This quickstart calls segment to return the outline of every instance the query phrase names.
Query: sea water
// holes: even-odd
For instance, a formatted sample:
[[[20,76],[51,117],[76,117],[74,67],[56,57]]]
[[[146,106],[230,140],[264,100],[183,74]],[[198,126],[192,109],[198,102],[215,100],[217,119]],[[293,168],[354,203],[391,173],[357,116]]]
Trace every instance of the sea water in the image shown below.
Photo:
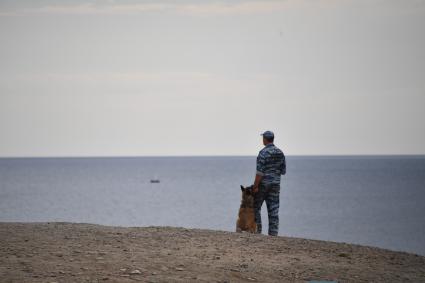
[[[0,158],[0,221],[39,222],[58,221],[91,223],[121,226],[173,226],[234,231],[241,197],[240,185],[252,185],[255,173],[255,157],[137,157],[121,158]],[[361,244],[425,255],[425,156],[313,157],[288,156],[287,161],[287,174],[282,178],[280,200],[280,235]],[[265,203],[262,210],[263,233],[267,232],[267,214]],[[160,183],[151,183],[151,179],[159,179]]]

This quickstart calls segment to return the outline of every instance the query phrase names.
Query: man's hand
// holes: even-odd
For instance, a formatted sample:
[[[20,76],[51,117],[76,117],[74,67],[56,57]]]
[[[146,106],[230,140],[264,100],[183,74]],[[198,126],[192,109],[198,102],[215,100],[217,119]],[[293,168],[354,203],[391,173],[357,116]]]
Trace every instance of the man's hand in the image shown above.
[[[262,179],[262,176],[257,174],[256,173],[255,180],[253,186],[252,192],[254,193],[254,194],[258,192],[258,188],[260,183]]]

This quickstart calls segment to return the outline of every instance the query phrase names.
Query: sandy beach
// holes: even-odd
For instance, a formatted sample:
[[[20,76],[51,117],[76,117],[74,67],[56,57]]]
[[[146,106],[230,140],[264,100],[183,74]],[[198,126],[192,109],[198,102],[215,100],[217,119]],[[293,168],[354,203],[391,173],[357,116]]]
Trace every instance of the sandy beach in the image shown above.
[[[355,245],[293,238],[205,230],[163,227],[129,228],[104,226],[88,224],[58,223],[0,223],[0,282],[201,282],[304,282],[312,280],[331,280],[341,282],[425,282],[425,257],[411,254]]]

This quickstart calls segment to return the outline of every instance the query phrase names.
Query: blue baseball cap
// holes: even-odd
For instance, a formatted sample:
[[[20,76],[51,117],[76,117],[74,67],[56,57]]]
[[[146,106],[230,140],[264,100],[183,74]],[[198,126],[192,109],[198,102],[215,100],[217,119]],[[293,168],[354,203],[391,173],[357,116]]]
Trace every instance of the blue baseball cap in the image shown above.
[[[265,131],[265,132],[261,134],[264,138],[269,139],[273,139],[274,137],[274,133],[271,131]]]

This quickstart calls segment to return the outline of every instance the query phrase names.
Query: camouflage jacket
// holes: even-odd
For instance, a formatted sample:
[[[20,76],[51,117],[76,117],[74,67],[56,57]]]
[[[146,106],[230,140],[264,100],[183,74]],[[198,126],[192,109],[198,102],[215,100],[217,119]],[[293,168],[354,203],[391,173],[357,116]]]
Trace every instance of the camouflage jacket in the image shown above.
[[[267,144],[259,153],[257,157],[256,166],[256,174],[263,176],[260,184],[265,186],[270,185],[280,185],[281,175],[286,174],[286,164],[285,157],[282,151],[273,144]]]

